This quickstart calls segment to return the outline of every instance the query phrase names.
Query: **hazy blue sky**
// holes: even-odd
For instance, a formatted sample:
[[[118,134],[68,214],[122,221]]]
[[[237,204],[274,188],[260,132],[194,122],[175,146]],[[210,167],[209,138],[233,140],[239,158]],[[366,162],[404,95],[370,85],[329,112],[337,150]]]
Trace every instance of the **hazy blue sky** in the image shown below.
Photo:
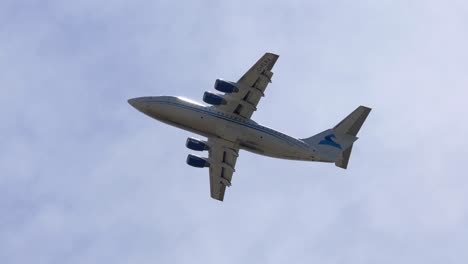
[[[114,1],[2,0],[0,6],[0,258],[2,264],[21,263],[334,263],[466,263],[468,259],[468,139],[467,109],[468,61],[468,1],[360,1],[146,1]],[[185,163],[186,155],[192,152],[183,146],[190,133],[151,120],[127,104],[127,98],[149,95],[181,95],[201,101],[204,90],[211,90],[216,77],[236,81],[265,51],[280,53],[273,80],[253,117],[256,121],[297,137],[308,137],[334,125],[358,105],[369,105],[373,111],[364,125],[347,171],[325,164],[277,160],[241,151],[231,187],[223,204],[209,197],[208,170],[189,167]]]

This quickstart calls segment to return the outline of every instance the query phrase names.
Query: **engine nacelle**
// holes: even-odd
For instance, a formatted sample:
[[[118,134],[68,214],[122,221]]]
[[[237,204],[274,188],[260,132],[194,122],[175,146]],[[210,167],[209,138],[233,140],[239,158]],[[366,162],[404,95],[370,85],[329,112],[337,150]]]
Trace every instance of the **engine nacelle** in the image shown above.
[[[219,79],[218,78],[215,82],[214,87],[217,90],[226,93],[235,93],[239,91],[239,89],[233,83]]]
[[[210,165],[210,163],[204,158],[200,157],[190,154],[189,154],[186,161],[188,165],[199,168],[209,167]]]
[[[186,143],[186,147],[192,150],[199,151],[209,150],[209,146],[204,142],[200,140],[188,137]]]
[[[216,94],[209,92],[205,92],[203,97],[203,101],[209,104],[214,105],[218,105],[225,104],[227,103],[225,99],[222,97]]]

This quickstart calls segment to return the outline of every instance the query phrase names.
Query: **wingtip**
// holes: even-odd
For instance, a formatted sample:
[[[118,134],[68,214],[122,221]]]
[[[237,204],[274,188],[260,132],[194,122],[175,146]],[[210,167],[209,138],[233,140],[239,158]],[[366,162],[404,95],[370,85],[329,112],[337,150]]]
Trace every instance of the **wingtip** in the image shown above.
[[[359,106],[365,110],[370,112],[372,109],[372,108],[366,106],[360,105],[362,106]]]
[[[269,55],[274,56],[278,58],[279,56],[280,55],[270,52],[266,52],[265,55]]]
[[[214,200],[221,202],[223,202],[224,198],[225,197],[216,197],[212,195],[211,198]]]

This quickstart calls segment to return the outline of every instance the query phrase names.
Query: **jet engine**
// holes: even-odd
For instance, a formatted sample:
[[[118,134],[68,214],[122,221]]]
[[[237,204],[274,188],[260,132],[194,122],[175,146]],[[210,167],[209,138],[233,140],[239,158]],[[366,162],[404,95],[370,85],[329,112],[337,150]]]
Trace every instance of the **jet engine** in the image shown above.
[[[203,97],[203,101],[209,104],[214,105],[218,105],[225,104],[227,103],[225,99],[222,97],[216,94],[209,92],[205,92]]]
[[[226,93],[235,93],[239,91],[239,90],[234,83],[226,81],[219,79],[218,78],[215,82],[214,87],[216,90]]]
[[[209,148],[209,147],[206,143],[206,142],[196,139],[188,137],[186,143],[186,147],[192,150],[198,151],[202,151],[210,149]]]
[[[210,163],[204,158],[190,154],[189,154],[186,161],[188,165],[199,168],[209,167],[210,165]]]

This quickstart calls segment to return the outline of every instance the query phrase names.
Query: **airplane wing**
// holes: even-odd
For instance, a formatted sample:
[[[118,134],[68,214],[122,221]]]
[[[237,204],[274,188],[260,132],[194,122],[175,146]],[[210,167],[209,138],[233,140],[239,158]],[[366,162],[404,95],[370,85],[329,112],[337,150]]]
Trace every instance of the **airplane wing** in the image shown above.
[[[211,197],[219,201],[223,201],[226,187],[231,185],[232,176],[235,170],[234,168],[238,155],[239,148],[232,143],[218,138],[208,138],[208,144],[210,145],[209,156],[210,165],[209,169],[210,177],[210,187]]]
[[[234,93],[226,94],[222,97],[227,101],[224,105],[215,106],[216,108],[229,113],[233,113],[245,118],[250,118],[256,109],[261,97],[264,97],[264,92],[267,86],[271,81],[273,74],[271,71],[279,56],[272,53],[265,53],[235,84],[239,89],[239,91]]]

